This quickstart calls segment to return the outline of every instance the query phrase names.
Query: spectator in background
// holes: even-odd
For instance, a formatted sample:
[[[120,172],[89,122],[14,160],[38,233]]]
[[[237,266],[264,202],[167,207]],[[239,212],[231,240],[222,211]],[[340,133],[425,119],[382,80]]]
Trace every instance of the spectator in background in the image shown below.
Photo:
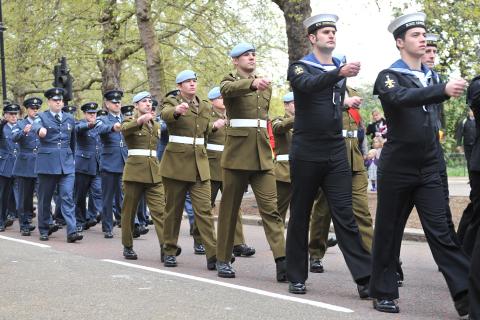
[[[459,121],[456,131],[455,137],[457,142],[457,151],[464,152],[467,163],[467,168],[470,168],[470,159],[476,135],[475,120],[473,112],[470,108],[467,117]]]
[[[373,122],[369,124],[366,131],[366,136],[370,135],[372,140],[376,137],[381,137],[385,139],[387,138],[387,124],[385,119],[381,113],[378,109],[374,109],[372,112],[372,116]]]

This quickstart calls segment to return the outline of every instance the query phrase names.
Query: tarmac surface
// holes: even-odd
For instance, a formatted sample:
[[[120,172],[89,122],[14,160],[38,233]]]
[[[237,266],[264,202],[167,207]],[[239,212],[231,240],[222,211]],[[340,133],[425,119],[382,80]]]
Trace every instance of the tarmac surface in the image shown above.
[[[119,228],[114,228],[115,239],[104,239],[99,225],[85,232],[84,240],[73,244],[67,244],[64,229],[57,232],[46,242],[39,241],[37,229],[33,232],[31,237],[21,237],[16,223],[0,235],[0,319],[177,319],[458,319],[444,279],[434,263],[427,244],[423,242],[404,241],[401,254],[406,278],[404,287],[400,288],[400,314],[385,314],[373,310],[371,301],[359,299],[356,289],[338,247],[330,248],[324,259],[325,274],[310,274],[307,284],[308,294],[299,296],[288,293],[287,284],[275,282],[275,265],[261,226],[244,225],[246,242],[258,251],[252,258],[238,258],[234,264],[237,274],[236,279],[222,279],[217,277],[215,272],[207,271],[205,256],[193,255],[193,240],[188,234],[188,222],[183,220],[179,240],[184,252],[177,258],[179,266],[175,268],[166,268],[160,263],[158,242],[152,226],[148,234],[134,241],[134,247],[140,260],[132,261],[123,259]]]

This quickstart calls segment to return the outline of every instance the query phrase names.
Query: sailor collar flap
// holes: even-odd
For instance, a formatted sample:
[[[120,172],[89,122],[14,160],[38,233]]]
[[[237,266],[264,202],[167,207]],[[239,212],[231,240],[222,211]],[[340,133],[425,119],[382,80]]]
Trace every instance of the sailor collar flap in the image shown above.
[[[397,72],[408,76],[409,79],[417,86],[421,88],[424,87],[421,81],[418,77],[409,67],[403,60],[399,59],[389,67],[389,70]],[[433,74],[432,70],[429,69],[426,65],[422,64],[421,66],[422,70],[421,71],[425,74],[425,78],[428,85],[432,85]]]

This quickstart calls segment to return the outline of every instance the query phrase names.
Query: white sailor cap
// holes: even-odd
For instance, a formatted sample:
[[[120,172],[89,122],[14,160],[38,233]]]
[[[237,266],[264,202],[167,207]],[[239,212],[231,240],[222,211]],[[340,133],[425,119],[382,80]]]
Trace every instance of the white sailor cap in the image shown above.
[[[392,33],[395,39],[401,34],[409,29],[417,27],[421,27],[426,29],[425,22],[426,14],[422,12],[417,12],[415,13],[411,13],[403,15],[397,18],[390,23],[388,27],[388,31]]]
[[[440,37],[439,35],[431,33],[427,33],[426,37],[427,45],[428,46],[437,46],[437,42],[439,41]]]
[[[334,27],[336,30],[336,23],[339,19],[338,15],[332,14],[319,14],[308,18],[304,20],[303,24],[306,29],[308,34],[312,34],[313,33],[318,29],[325,27]]]

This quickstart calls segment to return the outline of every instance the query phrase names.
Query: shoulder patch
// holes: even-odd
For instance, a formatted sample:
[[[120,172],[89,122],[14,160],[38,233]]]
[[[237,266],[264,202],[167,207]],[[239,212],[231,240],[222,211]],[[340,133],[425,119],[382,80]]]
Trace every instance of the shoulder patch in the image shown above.
[[[390,75],[388,74],[386,75],[385,86],[386,88],[390,89],[394,88],[396,84],[394,80],[390,78]]]
[[[305,71],[303,67],[299,65],[296,65],[294,68],[294,73],[297,75],[304,73],[304,71]]]

